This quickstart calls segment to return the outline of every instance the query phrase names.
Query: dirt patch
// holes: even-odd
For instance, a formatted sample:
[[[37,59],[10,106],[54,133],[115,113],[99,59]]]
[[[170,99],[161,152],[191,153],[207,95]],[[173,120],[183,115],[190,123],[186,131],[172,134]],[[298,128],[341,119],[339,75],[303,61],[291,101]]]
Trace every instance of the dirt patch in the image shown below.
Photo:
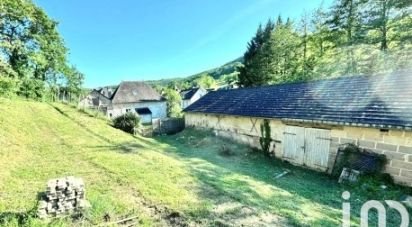
[[[268,212],[263,212],[259,211],[254,208],[235,202],[226,202],[218,205],[213,209],[213,214],[216,218],[213,224],[217,226],[272,226],[289,226],[286,219],[275,214]]]
[[[139,208],[148,216],[152,218],[156,221],[162,226],[179,226],[183,227],[190,226],[195,226],[194,223],[190,222],[184,215],[179,212],[162,205],[155,204],[145,199],[138,193],[134,191],[133,195],[135,203],[139,204]]]

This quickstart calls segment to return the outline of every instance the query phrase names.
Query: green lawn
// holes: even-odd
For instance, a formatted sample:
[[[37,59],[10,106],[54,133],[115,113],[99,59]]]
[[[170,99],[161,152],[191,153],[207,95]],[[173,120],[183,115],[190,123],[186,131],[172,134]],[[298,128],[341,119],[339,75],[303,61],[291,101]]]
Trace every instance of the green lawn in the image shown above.
[[[405,193],[401,188],[394,187],[384,190],[369,185],[351,188],[340,186],[326,175],[295,167],[276,160],[265,158],[261,154],[241,145],[213,136],[211,132],[188,129],[180,134],[149,139],[131,136],[113,128],[104,120],[95,118],[72,107],[62,104],[50,104],[19,100],[0,99],[0,225],[13,226],[24,225],[28,226],[43,225],[48,223],[34,218],[37,196],[43,190],[48,179],[69,175],[83,177],[86,183],[87,197],[93,207],[83,216],[75,220],[68,218],[56,219],[47,224],[62,226],[71,225],[91,225],[103,223],[104,216],[110,216],[112,221],[128,216],[139,215],[139,224],[148,226],[181,225],[203,226],[230,225],[262,226],[269,225],[316,226],[335,226],[340,224],[341,216],[341,193],[345,190],[351,191],[352,215],[354,224],[358,224],[361,204],[370,199],[389,199],[398,200],[401,195]],[[388,226],[399,226],[399,217],[395,211],[390,209]],[[279,179],[274,177],[286,169],[292,172]],[[230,156],[221,153],[223,143],[231,152]]]

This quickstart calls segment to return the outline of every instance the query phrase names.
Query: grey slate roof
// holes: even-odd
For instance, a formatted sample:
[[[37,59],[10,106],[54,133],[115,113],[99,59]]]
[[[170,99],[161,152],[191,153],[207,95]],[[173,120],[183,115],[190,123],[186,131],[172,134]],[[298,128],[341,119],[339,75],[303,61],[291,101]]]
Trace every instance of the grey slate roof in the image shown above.
[[[109,99],[111,99],[114,93],[114,89],[110,87],[104,87],[95,89],[95,90],[105,97]]]
[[[244,116],[313,122],[330,124],[349,125],[382,128],[395,128],[412,130],[412,71],[403,71],[385,75],[363,76],[346,77],[334,79],[304,83],[287,84],[271,86],[230,90],[222,90],[211,92],[187,108],[184,112],[193,112]]]
[[[182,98],[182,100],[188,100],[192,98],[195,93],[196,95],[196,92],[201,88],[193,88],[185,90],[184,90],[180,92],[180,94]]]
[[[161,95],[155,90],[150,86],[142,82],[130,81],[122,81],[114,93],[112,97],[112,103],[116,104],[123,103],[130,103],[150,101],[162,101],[163,99]]]

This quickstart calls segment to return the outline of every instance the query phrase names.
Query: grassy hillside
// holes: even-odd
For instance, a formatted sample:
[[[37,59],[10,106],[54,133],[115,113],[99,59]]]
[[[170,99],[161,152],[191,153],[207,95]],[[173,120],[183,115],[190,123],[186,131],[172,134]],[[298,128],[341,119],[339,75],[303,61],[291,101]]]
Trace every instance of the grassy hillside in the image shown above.
[[[219,80],[223,75],[227,75],[232,73],[236,71],[237,70],[236,68],[243,63],[243,57],[240,57],[221,66],[213,69],[190,76],[187,78],[193,80],[197,78],[203,74],[204,73],[206,73],[212,76],[214,79]]]
[[[209,226],[227,224],[252,226],[279,225],[299,225],[334,226],[339,225],[341,218],[341,193],[345,190],[351,190],[352,216],[354,223],[359,223],[360,205],[368,199],[398,199],[405,192],[399,187],[390,187],[385,190],[380,189],[379,185],[367,184],[359,188],[352,187],[346,188],[339,185],[332,179],[322,174],[291,166],[276,160],[267,159],[260,154],[244,146],[216,137],[211,132],[188,129],[180,134],[152,139],[131,136],[113,128],[105,121],[80,112],[75,108],[62,104],[37,103],[29,101],[0,99],[0,226],[41,226],[47,224],[34,217],[38,193],[43,191],[48,179],[70,175],[84,178],[86,186],[86,196],[93,206],[84,216],[74,220],[67,218],[51,220],[52,226],[83,225],[92,225],[104,222],[104,217],[110,217],[111,221],[127,216],[138,215],[138,224],[150,226],[155,225],[165,226],[176,225]],[[392,210],[388,213],[389,221],[388,226],[399,226],[399,215]],[[278,180],[274,177],[286,169],[291,172]],[[222,144],[231,152],[222,152]]]
[[[152,140],[138,139],[112,128],[105,122],[80,113],[76,109],[60,104],[51,104],[20,101],[1,100],[0,109],[0,123],[1,127],[0,138],[0,165],[2,170],[0,174],[0,218],[17,220],[36,207],[37,193],[43,191],[47,179],[70,175],[83,177],[86,183],[87,196],[93,207],[88,216],[88,221],[94,224],[101,222],[104,215],[108,214],[113,217],[134,213],[141,215],[143,223],[152,223],[153,215],[151,210],[145,211],[150,201],[156,201],[159,206],[167,205],[171,209],[195,211],[203,206],[196,194],[189,189],[195,186],[195,180],[181,163],[172,158],[157,151],[164,149],[164,145]]]

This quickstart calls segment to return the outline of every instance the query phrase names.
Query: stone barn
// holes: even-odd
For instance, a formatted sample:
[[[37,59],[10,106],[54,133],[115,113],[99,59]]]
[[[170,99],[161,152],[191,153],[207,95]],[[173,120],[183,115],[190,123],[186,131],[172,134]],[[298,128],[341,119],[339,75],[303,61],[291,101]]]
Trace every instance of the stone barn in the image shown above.
[[[261,126],[264,120],[268,120],[271,131],[271,150],[278,158],[313,169],[323,171],[331,171],[339,146],[343,144],[352,143],[377,153],[386,155],[388,162],[384,170],[391,175],[397,183],[412,186],[412,76],[410,70],[386,75],[348,77],[304,83],[298,83],[211,92],[185,110],[185,121],[187,127],[196,127],[213,129],[217,135],[228,137],[251,146],[260,148]]]

